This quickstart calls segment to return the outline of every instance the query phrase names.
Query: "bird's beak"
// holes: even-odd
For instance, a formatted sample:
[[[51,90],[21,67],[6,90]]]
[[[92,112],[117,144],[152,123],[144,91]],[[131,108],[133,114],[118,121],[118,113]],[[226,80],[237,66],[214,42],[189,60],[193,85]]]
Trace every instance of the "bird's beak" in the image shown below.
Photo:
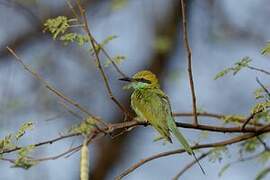
[[[127,77],[123,77],[125,78],[120,78],[117,80],[123,81],[132,82],[133,80],[134,79]]]

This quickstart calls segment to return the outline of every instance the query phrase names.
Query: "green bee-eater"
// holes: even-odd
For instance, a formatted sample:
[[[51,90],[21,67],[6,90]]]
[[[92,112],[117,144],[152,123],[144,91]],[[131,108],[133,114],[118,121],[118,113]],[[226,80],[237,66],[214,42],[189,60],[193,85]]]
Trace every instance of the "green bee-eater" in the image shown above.
[[[204,172],[188,142],[178,129],[173,118],[170,103],[168,98],[165,93],[161,90],[159,85],[158,80],[155,75],[151,71],[144,70],[137,73],[131,78],[127,78],[129,77],[118,79],[120,80],[129,82],[129,84],[123,87],[126,89],[132,88],[134,91],[131,96],[131,106],[139,118],[147,121],[160,133],[161,137],[167,140],[172,143],[170,136],[170,132],[175,136],[189,155],[193,155],[195,159],[198,163],[204,174]]]

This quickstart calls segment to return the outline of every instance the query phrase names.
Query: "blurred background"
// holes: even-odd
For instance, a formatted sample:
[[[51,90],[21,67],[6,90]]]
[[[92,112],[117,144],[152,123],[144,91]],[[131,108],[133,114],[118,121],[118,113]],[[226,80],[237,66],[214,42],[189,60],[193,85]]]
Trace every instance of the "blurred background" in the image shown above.
[[[93,60],[89,59],[89,55],[86,49],[73,44],[66,46],[61,42],[52,40],[50,35],[42,32],[42,25],[46,19],[62,15],[71,17],[72,13],[64,0],[0,0],[0,137],[16,131],[23,122],[30,121],[36,123],[33,131],[27,133],[20,141],[21,146],[50,139],[66,132],[73,125],[82,121],[68,112],[59,102],[58,98],[53,95],[38,81],[22,68],[6,50],[7,45],[15,49],[25,62],[38,72],[44,78],[58,89],[87,108],[93,114],[100,117],[109,122],[119,122],[123,121],[123,115],[107,95],[102,79]],[[199,110],[227,114],[239,114],[248,115],[251,107],[255,104],[255,99],[252,93],[258,85],[255,80],[256,75],[265,83],[270,82],[264,76],[251,71],[245,70],[233,78],[229,75],[215,81],[214,76],[220,71],[245,56],[251,57],[255,65],[266,69],[270,68],[269,58],[261,56],[260,50],[270,38],[270,2],[266,0],[255,1],[251,0],[227,0],[223,1],[207,0],[189,0],[187,4],[187,13],[190,42],[193,54],[193,72]],[[160,79],[162,87],[171,99],[173,112],[190,112],[192,108],[186,65],[186,54],[183,45],[180,4],[178,0],[87,0],[82,2],[87,11],[89,24],[94,37],[100,42],[109,36],[116,35],[116,39],[112,40],[105,48],[112,56],[120,55],[127,57],[119,66],[126,74],[131,75],[140,70],[149,69],[156,73]],[[90,154],[91,178],[96,180],[111,179],[141,159],[163,151],[179,148],[178,143],[164,145],[160,142],[152,142],[156,135],[155,131],[148,127],[142,127],[113,140],[109,137],[103,138],[90,146]],[[63,179],[68,180],[79,179],[79,152],[69,157],[41,163],[28,170],[16,168],[10,168],[11,163],[0,161],[0,179],[10,180],[15,179]],[[257,171],[263,166],[254,160],[238,164],[229,169],[222,177],[218,177],[218,173],[225,163],[237,159],[237,145],[231,145],[229,154],[221,161],[211,162],[206,158],[201,162],[207,173],[204,179],[245,180],[254,179]],[[193,158],[184,154],[154,160],[139,168],[124,179],[130,180],[145,179],[170,179]],[[39,148],[32,156],[39,157],[55,155],[81,142],[82,138],[73,138]],[[115,96],[128,107],[130,92],[122,90],[123,83],[116,80],[120,77],[110,64],[105,70],[107,74]],[[208,138],[201,139],[202,135],[199,131],[182,129],[190,142],[194,143],[198,142],[207,143],[228,138],[231,134],[210,133]],[[183,175],[183,179],[197,179],[203,176],[197,165]],[[207,118],[200,118],[200,122],[212,124],[216,122]],[[192,118],[178,118],[182,122],[190,122]],[[11,158],[16,157],[16,153],[7,155]],[[106,58],[102,56],[102,63],[106,64]],[[72,110],[79,113],[76,109]]]

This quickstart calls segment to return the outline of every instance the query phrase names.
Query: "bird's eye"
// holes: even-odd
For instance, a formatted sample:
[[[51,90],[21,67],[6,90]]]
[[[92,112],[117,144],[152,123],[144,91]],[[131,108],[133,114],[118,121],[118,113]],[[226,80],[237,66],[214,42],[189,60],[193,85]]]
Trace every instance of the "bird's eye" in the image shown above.
[[[151,81],[143,78],[139,78],[135,80],[137,80],[137,81],[149,84],[151,84]]]

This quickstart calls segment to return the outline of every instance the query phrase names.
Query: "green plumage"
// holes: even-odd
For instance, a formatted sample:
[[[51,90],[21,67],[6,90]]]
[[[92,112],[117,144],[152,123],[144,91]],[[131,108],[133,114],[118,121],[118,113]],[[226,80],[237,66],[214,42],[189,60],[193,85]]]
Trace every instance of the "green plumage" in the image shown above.
[[[159,132],[162,137],[166,139],[170,142],[172,142],[170,136],[170,132],[172,132],[178,140],[183,146],[186,151],[190,154],[192,154],[192,151],[187,141],[177,128],[171,112],[170,104],[168,99],[164,92],[158,88],[144,88],[142,89],[136,89],[133,93],[131,97],[131,104],[132,108],[140,118],[146,120]]]
[[[141,71],[137,73],[131,78],[126,77],[119,80],[121,80],[130,82],[123,88],[127,89],[131,88],[135,90],[134,91],[131,96],[131,104],[132,108],[136,113],[139,118],[147,121],[159,132],[162,137],[172,143],[170,136],[170,132],[174,135],[186,151],[189,154],[193,156],[199,165],[203,173],[205,173],[189,144],[185,138],[178,129],[175,122],[173,117],[169,100],[165,93],[160,89],[157,77],[151,72],[146,70],[145,71]]]

